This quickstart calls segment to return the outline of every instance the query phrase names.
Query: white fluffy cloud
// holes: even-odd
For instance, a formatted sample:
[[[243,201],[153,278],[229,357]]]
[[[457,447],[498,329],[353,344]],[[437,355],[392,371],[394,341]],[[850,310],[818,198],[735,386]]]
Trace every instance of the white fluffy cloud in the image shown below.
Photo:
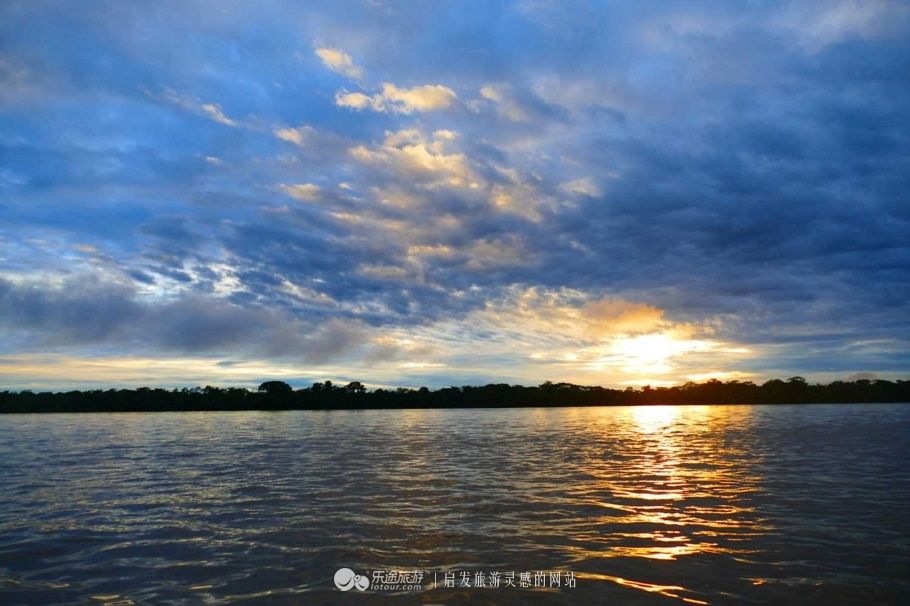
[[[329,47],[320,47],[314,51],[326,67],[335,72],[356,80],[361,80],[364,76],[364,71],[361,67],[354,64],[352,57],[340,49]]]
[[[280,139],[300,146],[304,145],[316,136],[316,130],[309,126],[306,125],[296,128],[289,127],[285,128],[278,128],[273,131],[275,136]]]
[[[358,92],[340,92],[335,96],[336,104],[342,107],[358,110],[368,109],[373,111],[406,114],[444,109],[453,105],[457,99],[457,95],[452,89],[440,84],[419,86],[411,88],[400,88],[391,83],[383,83],[381,92],[371,95]]]
[[[457,96],[453,90],[441,84],[433,84],[417,86],[410,88],[401,88],[392,83],[386,82],[382,84],[380,92],[371,95],[361,92],[339,91],[335,96],[336,105],[360,111],[366,109],[378,112],[405,114],[443,109],[449,107],[455,103]],[[314,51],[326,67],[333,71],[358,81],[363,80],[365,73],[361,67],[355,64],[351,56],[340,49],[329,47],[319,47]]]

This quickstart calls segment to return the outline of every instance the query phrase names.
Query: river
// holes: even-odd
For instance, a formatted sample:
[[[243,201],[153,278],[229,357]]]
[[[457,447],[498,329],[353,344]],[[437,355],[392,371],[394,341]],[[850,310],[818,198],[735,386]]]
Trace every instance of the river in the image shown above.
[[[910,604],[910,405],[826,405],[566,407],[562,408],[0,415],[0,603],[7,604],[468,604]]]

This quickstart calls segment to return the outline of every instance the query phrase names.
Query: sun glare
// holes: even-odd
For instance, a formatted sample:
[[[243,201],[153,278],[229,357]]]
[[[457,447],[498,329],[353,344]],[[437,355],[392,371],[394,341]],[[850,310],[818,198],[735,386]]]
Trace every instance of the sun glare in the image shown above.
[[[656,333],[618,339],[612,346],[612,353],[620,358],[624,365],[623,370],[628,373],[641,374],[664,374],[671,370],[670,362],[674,357],[687,353],[697,351],[705,351],[712,348],[712,343],[708,341],[687,339],[680,339],[669,333]]]
[[[679,407],[670,405],[652,405],[650,406],[637,406],[632,408],[631,413],[634,420],[640,431],[645,434],[653,433],[661,430],[675,421],[679,414]]]

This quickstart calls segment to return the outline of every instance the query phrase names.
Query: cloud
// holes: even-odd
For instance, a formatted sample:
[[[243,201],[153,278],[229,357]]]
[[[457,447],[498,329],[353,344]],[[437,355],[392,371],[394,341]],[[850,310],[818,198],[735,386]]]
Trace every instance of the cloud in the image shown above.
[[[586,384],[672,383],[677,379],[709,364],[741,363],[754,353],[747,348],[712,337],[712,327],[673,322],[664,317],[664,311],[647,304],[614,297],[597,297],[579,290],[513,287],[500,292],[482,307],[456,319],[447,318],[416,329],[388,332],[389,338],[409,339],[412,346],[422,348],[421,362],[427,364],[429,372],[469,365],[495,364],[507,372],[539,380],[555,376]],[[419,372],[412,364],[410,372]]]
[[[322,188],[317,185],[310,183],[303,183],[290,185],[284,184],[280,185],[280,189],[293,198],[303,201],[312,202],[320,200],[322,196]]]
[[[455,187],[479,187],[476,177],[465,154],[447,152],[447,148],[456,137],[455,133],[447,130],[435,131],[429,138],[420,130],[411,128],[393,132],[387,132],[382,144],[372,148],[365,145],[359,145],[348,150],[352,157],[367,164],[383,166],[403,175],[408,175],[426,182],[430,185],[445,185]]]
[[[516,122],[527,122],[532,118],[534,111],[526,106],[516,97],[513,87],[509,84],[503,84],[488,84],[481,87],[479,92],[482,99],[492,102],[497,112],[501,115],[509,120]],[[479,106],[475,102],[475,107]]]
[[[643,334],[676,326],[664,318],[665,311],[648,304],[630,301],[615,297],[593,297],[584,291],[569,289],[550,290],[536,287],[520,288],[515,287],[507,290],[504,296],[487,304],[482,312],[478,312],[474,320],[493,325],[518,327],[522,330],[542,335],[551,334],[556,338],[569,338],[576,341],[595,342],[611,336]]]
[[[289,127],[277,128],[273,130],[275,136],[280,139],[294,144],[299,146],[303,146],[312,141],[318,136],[317,130],[307,124],[296,128]]]
[[[47,73],[17,57],[5,56],[0,53],[0,104],[16,104],[39,103],[61,93],[68,87],[68,83]]]
[[[162,100],[173,104],[187,111],[204,116],[216,122],[223,124],[227,126],[236,127],[240,126],[240,122],[227,116],[224,112],[220,104],[203,102],[196,97],[179,93],[172,89],[166,89],[160,94],[156,94],[143,88],[142,90],[148,95],[153,98]]]
[[[354,64],[352,57],[343,51],[336,48],[328,47],[321,47],[314,50],[315,54],[322,60],[323,64],[331,70],[355,80],[361,80],[364,76],[364,70],[360,67]]]
[[[424,85],[411,88],[400,88],[391,83],[383,83],[381,92],[372,95],[368,95],[358,92],[340,92],[336,94],[335,101],[338,106],[358,110],[369,109],[376,112],[386,112],[402,114],[409,114],[413,112],[425,112],[449,108],[456,102],[457,96],[453,90],[443,85]]]
[[[218,104],[204,103],[199,106],[203,113],[215,121],[226,125],[234,127],[238,126],[238,122],[226,116]]]
[[[590,176],[580,178],[560,184],[560,188],[566,192],[572,195],[591,197],[599,197],[602,193],[601,189]]]
[[[56,286],[0,280],[0,322],[23,350],[45,351],[49,349],[81,348],[130,343],[134,352],[159,353],[256,355],[274,359],[293,358],[319,363],[341,356],[369,342],[370,329],[355,319],[330,318],[323,322],[304,321],[278,309],[243,307],[221,298],[188,294],[163,302],[143,301],[131,287],[120,284],[102,281],[91,275],[66,280]]]
[[[663,321],[664,311],[648,304],[631,302],[615,298],[601,298],[588,302],[580,311],[581,317],[587,322],[591,333],[596,334],[623,333],[636,333],[647,332],[660,327]]]
[[[383,111],[385,108],[378,95],[374,98],[362,93],[356,92],[351,93],[343,92],[338,92],[335,97],[335,101],[337,105],[357,110],[361,110],[371,108],[375,111]]]
[[[890,33],[895,33],[895,25],[902,23],[906,24],[910,14],[910,7],[897,0],[838,0],[826,3],[804,2],[793,3],[785,13],[778,18],[779,23],[794,32],[803,47],[810,52],[817,52],[830,45],[855,37],[871,39]]]

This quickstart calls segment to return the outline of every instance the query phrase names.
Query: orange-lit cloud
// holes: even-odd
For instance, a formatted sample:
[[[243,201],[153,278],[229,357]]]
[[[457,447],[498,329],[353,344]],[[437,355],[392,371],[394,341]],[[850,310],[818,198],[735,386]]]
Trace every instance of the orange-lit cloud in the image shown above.
[[[456,138],[456,134],[446,130],[435,131],[428,137],[419,129],[404,129],[396,132],[387,132],[381,145],[373,147],[358,145],[349,150],[350,155],[357,160],[367,164],[382,166],[403,176],[415,177],[430,185],[444,185],[456,187],[479,187],[478,177],[474,173],[465,154],[447,151],[447,145]]]
[[[387,112],[403,114],[409,114],[413,112],[424,112],[449,108],[456,102],[457,96],[453,90],[443,85],[424,85],[411,88],[401,88],[391,83],[383,83],[381,92],[371,95],[358,92],[340,92],[336,95],[335,99],[338,106],[356,110],[368,109],[377,112]]]

